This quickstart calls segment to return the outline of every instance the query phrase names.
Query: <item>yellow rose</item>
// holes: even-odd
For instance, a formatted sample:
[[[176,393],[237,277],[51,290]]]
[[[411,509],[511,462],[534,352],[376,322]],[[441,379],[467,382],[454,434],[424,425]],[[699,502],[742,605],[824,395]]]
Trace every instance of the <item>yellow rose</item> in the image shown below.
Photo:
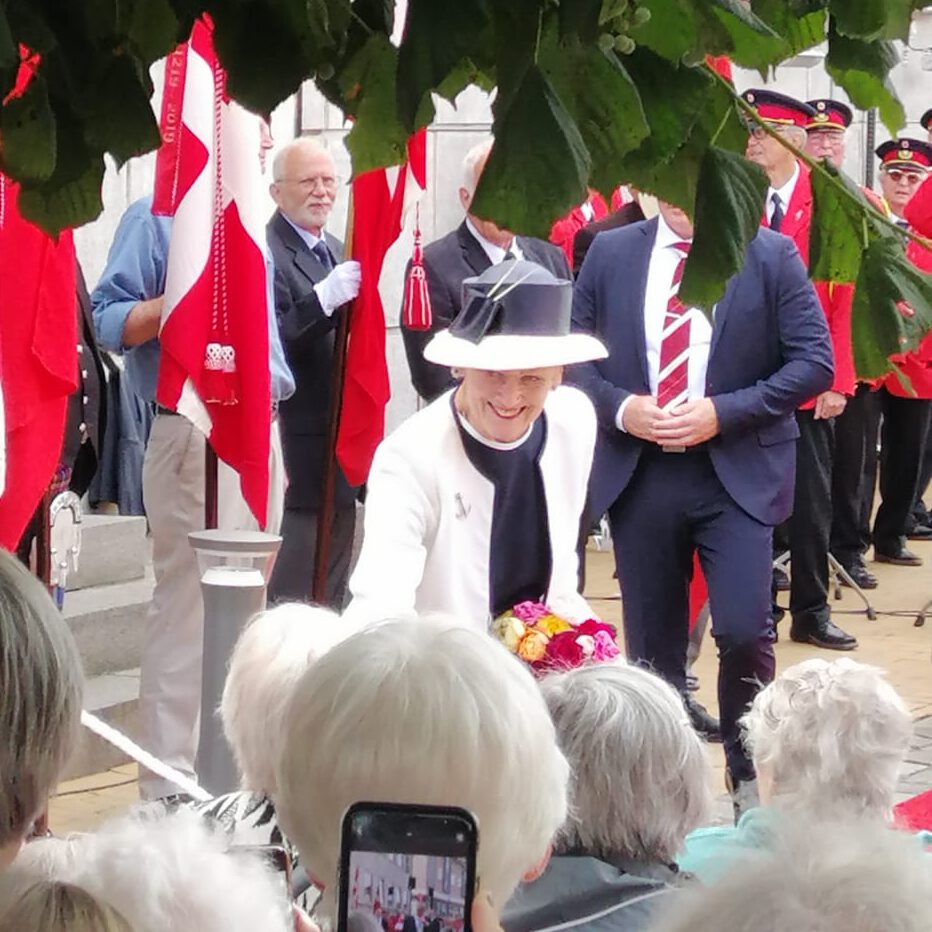
[[[521,620],[510,614],[500,616],[494,621],[492,630],[495,636],[512,652],[517,652],[520,643],[526,635],[528,630]]]
[[[560,632],[569,630],[573,627],[570,623],[556,615],[552,614],[548,614],[540,619],[535,626],[535,630],[542,632],[549,638]]]
[[[530,630],[520,643],[517,652],[519,657],[524,660],[531,663],[539,661],[546,655],[549,638],[541,632],[536,630]]]

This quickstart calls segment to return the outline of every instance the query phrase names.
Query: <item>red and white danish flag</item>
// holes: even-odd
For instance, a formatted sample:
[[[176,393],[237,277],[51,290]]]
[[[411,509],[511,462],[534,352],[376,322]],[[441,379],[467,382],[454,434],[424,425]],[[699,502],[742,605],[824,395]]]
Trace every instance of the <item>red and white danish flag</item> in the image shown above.
[[[217,456],[239,473],[242,494],[261,527],[265,525],[268,500],[271,397],[269,358],[269,302],[260,160],[260,118],[233,102],[225,92],[225,76],[212,45],[212,22],[205,16],[195,24],[190,39],[167,58],[161,121],[163,143],[157,158],[153,213],[173,216],[160,334],[161,358],[157,389],[158,402],[184,416],[206,435]]]
[[[336,449],[338,460],[350,485],[359,485],[366,481],[376,447],[384,437],[384,411],[390,396],[390,385],[387,365],[385,316],[379,290],[379,283],[386,253],[401,233],[407,211],[416,205],[426,186],[426,130],[421,129],[408,139],[406,161],[400,165],[368,171],[357,176],[352,183],[353,218],[348,252],[360,263],[362,274],[360,293],[353,304],[350,320],[342,405]]]

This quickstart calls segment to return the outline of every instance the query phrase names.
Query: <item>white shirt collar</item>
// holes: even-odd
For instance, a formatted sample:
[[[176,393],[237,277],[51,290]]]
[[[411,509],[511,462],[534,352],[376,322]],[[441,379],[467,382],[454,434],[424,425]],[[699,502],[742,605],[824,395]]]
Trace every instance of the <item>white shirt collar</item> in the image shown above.
[[[791,176],[787,182],[779,188],[775,189],[772,186],[768,188],[766,209],[769,218],[773,210],[772,196],[775,192],[779,197],[785,215],[795,187],[800,175],[800,169],[798,161],[794,161],[794,170]]]
[[[674,243],[685,242],[692,243],[692,238],[686,238],[675,233],[672,229],[665,221],[661,213],[657,217],[658,225],[654,245],[655,250],[662,249],[673,245]]]
[[[481,235],[467,215],[465,223],[470,234],[475,238],[486,254],[493,265],[497,264],[503,261],[507,251],[498,245],[491,242]],[[516,259],[524,259],[523,253],[518,244],[516,235],[512,240],[509,250]]]
[[[311,251],[323,237],[323,229],[321,232],[322,236],[317,236],[310,231],[297,225],[282,212],[281,215],[285,220],[297,233],[306,244]]]

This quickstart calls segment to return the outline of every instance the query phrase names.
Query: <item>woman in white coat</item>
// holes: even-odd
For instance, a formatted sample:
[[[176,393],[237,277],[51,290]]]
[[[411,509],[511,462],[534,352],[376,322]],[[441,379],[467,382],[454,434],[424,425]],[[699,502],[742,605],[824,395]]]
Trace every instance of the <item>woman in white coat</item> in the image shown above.
[[[486,627],[492,618],[524,600],[540,601],[570,620],[583,620],[593,614],[577,591],[578,561],[576,548],[596,437],[595,411],[586,396],[574,388],[561,386],[563,366],[607,356],[604,346],[592,336],[570,333],[572,286],[534,263],[510,259],[463,283],[463,310],[448,330],[438,333],[423,351],[427,360],[451,367],[460,384],[403,423],[377,450],[368,482],[363,548],[349,585],[353,598],[346,612],[358,623],[413,613],[446,612]]]

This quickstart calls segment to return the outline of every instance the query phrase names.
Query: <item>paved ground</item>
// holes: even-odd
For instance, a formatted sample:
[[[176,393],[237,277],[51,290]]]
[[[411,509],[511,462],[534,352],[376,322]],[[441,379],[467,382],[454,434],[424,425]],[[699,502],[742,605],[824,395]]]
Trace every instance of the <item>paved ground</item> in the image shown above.
[[[932,543],[916,543],[910,545],[926,559],[926,565],[917,569],[871,564],[882,584],[869,595],[878,614],[876,622],[866,619],[860,603],[849,590],[843,590],[843,599],[834,603],[835,621],[859,639],[860,648],[849,656],[883,667],[917,719],[916,739],[903,772],[898,799],[907,798],[932,787],[932,622],[921,628],[914,627],[915,614],[932,596]],[[63,784],[50,806],[51,827],[58,833],[91,829],[107,817],[124,810],[136,800],[135,766],[128,766]],[[591,551],[587,562],[588,578],[587,595],[603,618],[619,623],[621,614],[610,553]],[[708,639],[696,667],[701,683],[699,697],[713,713],[716,709],[714,690],[717,665],[713,643]],[[838,656],[815,648],[792,643],[785,637],[776,645],[778,670],[811,656]],[[709,745],[710,755],[717,772],[717,788],[722,789],[724,764],[720,746]],[[729,802],[723,795],[716,810],[717,821],[730,819]],[[786,634],[788,623],[780,626]]]

